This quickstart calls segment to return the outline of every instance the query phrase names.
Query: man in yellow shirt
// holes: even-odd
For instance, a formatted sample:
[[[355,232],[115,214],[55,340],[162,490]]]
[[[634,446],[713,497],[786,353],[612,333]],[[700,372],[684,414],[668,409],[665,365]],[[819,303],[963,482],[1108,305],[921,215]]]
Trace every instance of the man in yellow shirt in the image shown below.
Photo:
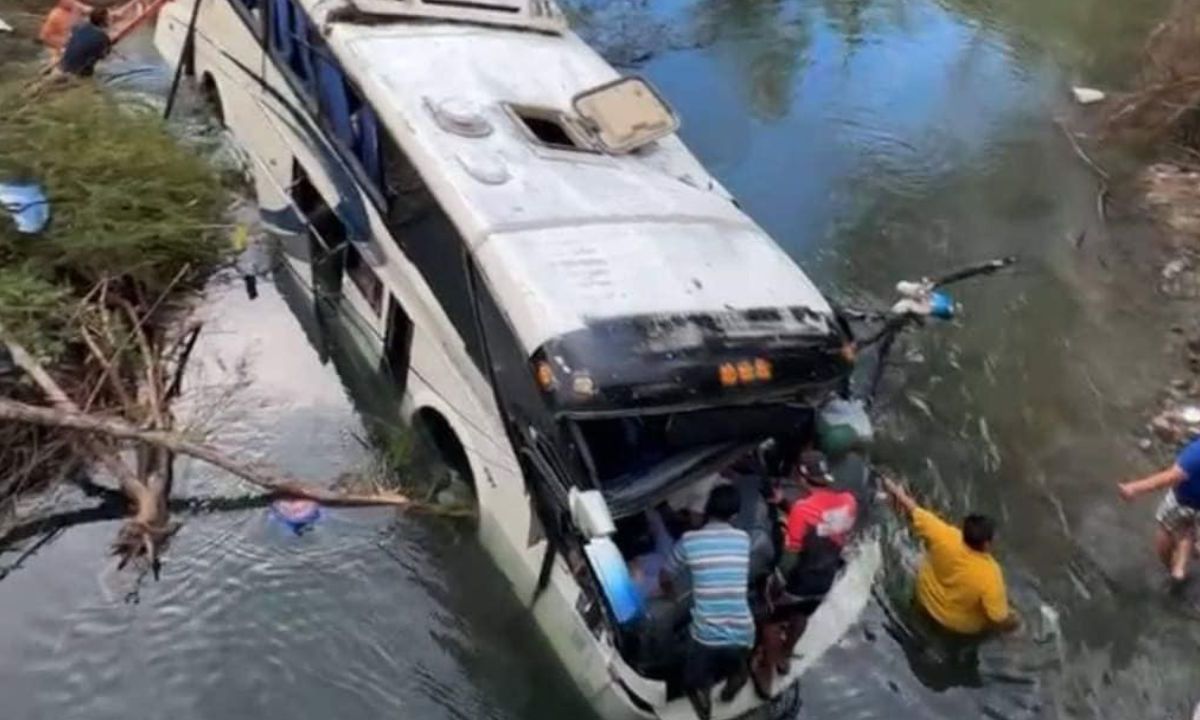
[[[887,478],[883,478],[884,487],[897,506],[910,516],[916,533],[923,540],[926,550],[917,578],[917,600],[929,616],[945,629],[963,635],[977,635],[991,631],[1008,632],[1019,628],[1019,617],[1009,608],[1003,572],[991,553],[994,531],[994,523],[987,516],[972,514],[965,517],[961,528],[956,528],[917,504],[904,488]]]

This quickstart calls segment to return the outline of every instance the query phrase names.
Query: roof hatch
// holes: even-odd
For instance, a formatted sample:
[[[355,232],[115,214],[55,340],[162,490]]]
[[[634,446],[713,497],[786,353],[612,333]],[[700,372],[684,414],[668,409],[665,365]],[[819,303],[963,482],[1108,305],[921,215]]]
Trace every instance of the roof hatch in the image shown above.
[[[628,153],[675,132],[679,126],[679,118],[648,82],[638,77],[626,77],[585,91],[575,96],[571,102],[576,112],[605,151],[614,154]]]
[[[511,27],[561,34],[567,29],[567,22],[554,0],[350,0],[353,7],[362,12],[370,15],[445,21]]]

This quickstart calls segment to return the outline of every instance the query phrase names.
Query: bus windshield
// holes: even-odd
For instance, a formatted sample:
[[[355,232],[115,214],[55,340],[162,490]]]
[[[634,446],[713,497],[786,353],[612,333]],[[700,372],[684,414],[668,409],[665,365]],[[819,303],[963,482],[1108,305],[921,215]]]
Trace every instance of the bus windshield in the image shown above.
[[[778,404],[774,405],[720,407],[664,414],[635,414],[599,419],[568,419],[577,450],[594,483],[604,494],[614,517],[619,518],[639,512],[655,504],[677,489],[700,477],[717,471],[768,438],[784,441],[811,436],[814,423],[814,411],[810,405]]]

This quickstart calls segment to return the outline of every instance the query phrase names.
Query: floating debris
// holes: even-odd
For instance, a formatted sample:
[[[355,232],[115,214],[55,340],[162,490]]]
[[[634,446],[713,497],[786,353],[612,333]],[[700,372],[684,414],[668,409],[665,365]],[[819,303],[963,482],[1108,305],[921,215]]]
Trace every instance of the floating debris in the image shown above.
[[[271,517],[286,526],[298,535],[310,528],[321,516],[320,506],[316,501],[305,499],[286,499],[274,501],[270,509]]]
[[[1072,92],[1075,99],[1079,104],[1088,105],[1103,101],[1107,97],[1104,92],[1096,89],[1076,86],[1072,88]]]

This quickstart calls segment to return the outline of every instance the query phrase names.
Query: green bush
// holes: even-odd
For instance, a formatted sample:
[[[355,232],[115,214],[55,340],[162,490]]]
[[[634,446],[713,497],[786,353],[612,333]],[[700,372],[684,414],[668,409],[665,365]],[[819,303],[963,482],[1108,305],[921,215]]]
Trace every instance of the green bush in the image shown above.
[[[26,265],[0,267],[0,323],[20,342],[28,347],[33,353],[45,357],[53,357],[61,351],[65,338],[64,330],[65,320],[69,314],[70,294],[67,288],[50,282]]]
[[[164,122],[148,112],[119,105],[89,82],[52,90],[32,100],[17,82],[0,87],[0,180],[29,179],[42,183],[51,201],[51,222],[40,236],[19,236],[6,217],[0,230],[0,264],[11,267],[15,262],[52,285],[65,279],[81,292],[102,278],[126,278],[150,296],[165,288],[184,265],[192,268],[192,279],[200,279],[221,261],[228,248],[227,234],[220,224],[227,196],[219,177],[203,156],[170,134]]]

